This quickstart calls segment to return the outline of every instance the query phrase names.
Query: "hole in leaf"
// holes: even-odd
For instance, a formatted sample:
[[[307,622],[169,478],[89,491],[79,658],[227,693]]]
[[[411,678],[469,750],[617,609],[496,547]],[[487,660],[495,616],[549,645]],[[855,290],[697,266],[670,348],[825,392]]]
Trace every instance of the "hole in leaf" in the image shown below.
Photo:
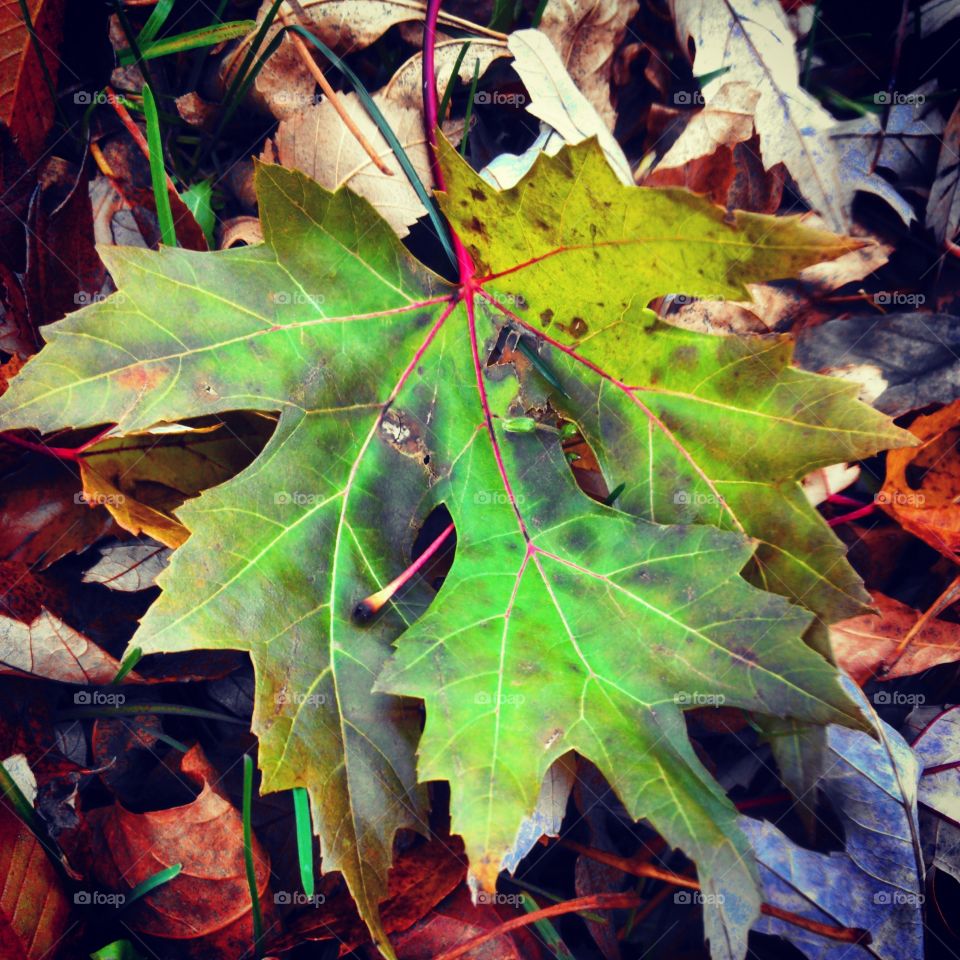
[[[352,618],[356,624],[363,625],[370,623],[390,604],[394,604],[409,623],[422,614],[442,584],[452,565],[456,543],[456,536],[451,515],[445,505],[441,504],[432,510],[421,527],[414,541],[410,564],[381,589],[363,599],[354,607]]]
[[[426,518],[415,539],[412,551],[412,562],[416,562],[453,521],[452,516],[444,503],[434,508]],[[421,579],[435,591],[439,590],[452,565],[456,547],[456,529],[428,561],[420,572]]]
[[[598,458],[587,440],[577,429],[575,423],[559,418],[557,425],[562,432],[562,448],[575,480],[582,491],[593,499],[601,503],[610,503],[611,492],[601,470]]]

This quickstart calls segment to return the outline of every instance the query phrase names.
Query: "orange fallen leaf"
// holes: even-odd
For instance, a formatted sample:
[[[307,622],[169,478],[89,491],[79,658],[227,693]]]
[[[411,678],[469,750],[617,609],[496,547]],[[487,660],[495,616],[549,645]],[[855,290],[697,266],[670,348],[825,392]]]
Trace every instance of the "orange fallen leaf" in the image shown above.
[[[178,807],[140,813],[129,810],[119,803],[91,811],[87,817],[87,865],[91,880],[116,893],[126,895],[141,881],[176,863],[183,864],[180,874],[126,909],[125,922],[139,932],[168,939],[188,940],[206,956],[240,956],[252,942],[251,901],[245,873],[241,814],[217,788],[217,774],[197,746],[181,758],[181,772],[201,789],[194,801]],[[253,850],[259,897],[266,910],[270,870],[268,855],[254,837]]]
[[[887,455],[887,469],[885,483],[876,498],[876,503],[903,527],[952,560],[960,562],[960,509],[956,506],[960,500],[960,401],[956,401],[932,414],[918,417],[908,428],[921,441],[916,447],[891,450]]]
[[[69,919],[70,907],[61,885],[61,880],[52,862],[34,834],[5,804],[0,804],[0,876],[4,877],[0,891],[0,955],[6,960],[53,960],[58,953]]]
[[[920,618],[921,612],[880,593],[873,593],[873,605],[879,610],[878,614],[866,614],[842,621],[831,627],[831,642],[837,663],[860,685],[871,679],[890,680],[919,673],[935,666],[960,660],[960,624],[933,619],[916,635],[889,672],[878,675],[884,663],[892,659],[901,641]]]

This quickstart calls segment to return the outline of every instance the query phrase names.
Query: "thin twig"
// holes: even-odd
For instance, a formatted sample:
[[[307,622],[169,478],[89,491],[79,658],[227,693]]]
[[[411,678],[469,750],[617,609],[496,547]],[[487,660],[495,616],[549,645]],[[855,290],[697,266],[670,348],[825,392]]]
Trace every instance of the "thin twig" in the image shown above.
[[[313,58],[301,37],[295,32],[291,31],[287,34],[292,38],[295,48],[307,68],[351,134],[378,169],[387,176],[394,176],[393,172],[378,155],[375,149],[360,130],[345,108],[319,66]],[[295,15],[286,13],[281,9],[279,20],[286,26],[297,24],[304,26]]]
[[[586,846],[573,841],[564,839],[561,844],[589,858],[613,867],[631,875],[661,880],[675,886],[700,890],[700,884],[696,879],[655,867],[651,864],[625,858]],[[863,929],[829,925],[818,922],[767,903],[761,903],[761,912],[831,940],[850,943],[869,943],[870,934]]]

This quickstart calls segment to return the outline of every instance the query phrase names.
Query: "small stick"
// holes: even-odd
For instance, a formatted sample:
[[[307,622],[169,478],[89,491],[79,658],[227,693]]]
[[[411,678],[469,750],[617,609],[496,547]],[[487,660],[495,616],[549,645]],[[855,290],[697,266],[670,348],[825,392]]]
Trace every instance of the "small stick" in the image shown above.
[[[564,839],[560,842],[565,846],[589,858],[613,867],[631,875],[662,880],[673,885],[700,890],[700,883],[693,878],[658,868],[652,865],[625,858],[586,846],[573,841]],[[870,943],[870,934],[863,929],[834,926],[815,921],[767,903],[761,903],[761,912],[831,940],[852,943]],[[449,960],[453,960],[452,953]]]
[[[366,623],[381,610],[386,603],[390,601],[399,589],[404,585],[423,567],[442,545],[454,530],[454,524],[451,522],[420,556],[386,586],[358,603],[354,610],[353,617],[357,622]]]
[[[292,30],[288,35],[292,38],[295,47],[302,60],[349,131],[379,170],[387,176],[393,176],[393,172],[377,154],[375,149],[360,130],[348,113],[322,71],[311,55],[302,38]],[[280,20],[286,26],[297,24],[303,26],[296,17],[288,14],[281,9]]]

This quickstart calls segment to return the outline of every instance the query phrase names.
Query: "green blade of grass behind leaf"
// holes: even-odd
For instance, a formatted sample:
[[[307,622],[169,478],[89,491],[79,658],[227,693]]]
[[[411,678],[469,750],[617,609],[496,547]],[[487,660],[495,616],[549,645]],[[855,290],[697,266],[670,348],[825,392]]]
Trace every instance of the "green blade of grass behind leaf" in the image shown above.
[[[438,122],[442,123],[446,115],[449,104],[463,61],[472,41],[467,41],[462,45],[454,64],[451,74],[449,78],[441,100],[438,112]]]
[[[135,886],[125,898],[122,906],[126,907],[149,893],[157,887],[168,882],[180,874],[183,864],[177,863],[161,870],[148,877]]]
[[[459,152],[462,157],[466,157],[466,152],[474,103],[479,80],[480,66],[479,57],[475,61],[474,71],[468,97],[464,123],[464,130]]]
[[[195,183],[179,195],[194,217],[201,228],[207,241],[208,246],[212,251],[216,246],[214,230],[216,219],[212,205],[213,193],[212,179],[207,179]]]
[[[17,783],[1,762],[0,764],[0,796],[12,806],[16,815],[36,833],[38,826],[34,809],[21,790]]]
[[[302,887],[305,894],[308,898],[313,896],[315,888],[313,865],[313,838],[312,823],[309,802],[309,796],[305,788],[298,787],[293,790],[297,845]]]
[[[119,685],[123,680],[135,667],[143,655],[142,649],[138,647],[133,647],[123,659],[114,677],[111,681],[111,685]]]
[[[178,246],[168,190],[166,174],[163,162],[163,154],[158,115],[155,101],[150,86],[145,84],[143,88],[143,99],[151,178],[162,242],[168,246]]]
[[[263,921],[256,876],[252,845],[251,811],[252,805],[253,773],[253,761],[249,754],[244,754],[243,771],[243,792],[242,813],[244,858],[246,874],[251,899],[254,943],[253,948],[254,960],[259,960],[263,935]]]

